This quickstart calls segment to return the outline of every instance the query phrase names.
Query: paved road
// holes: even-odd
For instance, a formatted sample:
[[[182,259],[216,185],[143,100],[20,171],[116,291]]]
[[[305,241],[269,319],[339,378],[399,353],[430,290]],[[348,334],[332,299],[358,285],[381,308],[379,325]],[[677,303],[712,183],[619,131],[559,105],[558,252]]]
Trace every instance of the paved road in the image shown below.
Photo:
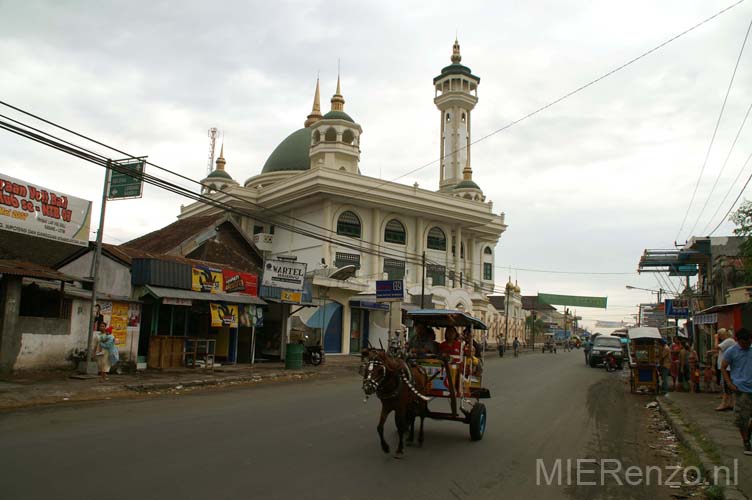
[[[575,498],[657,498],[651,489],[599,487],[536,486],[536,459],[544,459],[550,467],[556,458],[621,457],[638,464],[645,459],[637,448],[640,431],[635,413],[642,407],[625,395],[620,375],[584,367],[582,351],[487,359],[485,381],[494,396],[488,402],[488,427],[483,441],[471,443],[466,425],[426,420],[426,441],[422,448],[408,448],[405,459],[397,460],[381,452],[375,428],[379,402],[373,399],[363,404],[358,377],[267,386],[136,401],[123,401],[0,413],[0,495],[4,500],[21,499],[213,499],[354,499]]]

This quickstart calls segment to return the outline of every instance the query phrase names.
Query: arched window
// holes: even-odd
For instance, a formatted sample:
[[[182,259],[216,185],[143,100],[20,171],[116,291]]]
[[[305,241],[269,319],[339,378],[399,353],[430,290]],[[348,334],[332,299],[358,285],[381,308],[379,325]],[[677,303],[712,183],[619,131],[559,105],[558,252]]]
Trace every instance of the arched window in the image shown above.
[[[427,248],[442,251],[446,251],[446,237],[443,231],[438,227],[433,227],[429,232],[427,238]]]
[[[326,131],[325,136],[325,141],[330,142],[335,142],[337,137],[337,133],[335,129],[334,128],[330,128]]]
[[[337,234],[357,238],[361,238],[361,222],[357,215],[351,211],[344,211],[339,217],[337,223]]]
[[[393,219],[387,223],[384,234],[384,241],[386,242],[400,244],[404,245],[406,242],[406,232],[404,227],[400,221]]]
[[[347,130],[343,133],[342,140],[344,143],[349,145],[353,145],[355,140],[355,137],[352,131],[348,130]]]
[[[484,254],[488,255],[492,255],[492,251],[490,247],[485,247],[484,252]]]
[[[321,136],[319,129],[313,132],[313,142],[314,144],[318,144],[320,142]]]

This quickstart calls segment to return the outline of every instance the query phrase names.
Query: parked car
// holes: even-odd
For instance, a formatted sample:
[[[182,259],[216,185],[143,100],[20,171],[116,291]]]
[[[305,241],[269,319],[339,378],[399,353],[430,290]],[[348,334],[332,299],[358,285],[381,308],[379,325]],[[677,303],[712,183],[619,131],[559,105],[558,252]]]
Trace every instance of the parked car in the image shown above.
[[[618,362],[617,368],[621,369],[623,364],[622,345],[620,340],[618,337],[606,336],[601,335],[594,340],[592,348],[590,352],[589,359],[590,366],[594,367],[604,362],[605,357],[608,352],[613,352],[617,358]]]

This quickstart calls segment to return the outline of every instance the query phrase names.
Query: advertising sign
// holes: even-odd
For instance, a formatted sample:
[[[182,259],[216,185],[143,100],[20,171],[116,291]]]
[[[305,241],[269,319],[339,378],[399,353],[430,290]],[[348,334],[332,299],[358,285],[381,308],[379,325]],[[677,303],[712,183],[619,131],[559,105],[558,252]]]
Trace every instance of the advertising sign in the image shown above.
[[[166,297],[161,300],[164,305],[187,306],[192,306],[192,299],[174,298],[170,297]]]
[[[226,325],[232,328],[238,328],[238,307],[236,304],[232,304],[210,303],[211,317],[211,327],[221,327]]]
[[[400,301],[404,299],[404,291],[403,280],[380,280],[376,282],[376,299],[378,302],[391,301]]]
[[[137,335],[140,327],[140,304],[122,302],[100,301],[95,306],[94,312],[95,320],[95,329],[98,329],[98,322],[103,321],[107,326],[112,328],[112,334],[115,338],[115,344],[118,346],[125,346],[129,335]]]
[[[224,291],[227,293],[241,293],[254,296],[258,296],[258,279],[257,275],[246,273],[242,273],[226,270],[222,271],[224,282]]]
[[[111,171],[110,183],[108,191],[108,200],[116,200],[134,198],[140,198],[142,195],[143,184],[142,175],[144,167],[144,161],[137,161],[131,163],[123,164],[119,164]]]
[[[689,318],[689,304],[687,299],[665,299],[665,313],[667,317],[674,318]]]
[[[221,269],[213,268],[208,266],[196,265],[192,269],[192,290],[195,291],[207,293],[219,293],[223,292],[223,274]]]
[[[291,303],[300,304],[302,297],[302,292],[297,292],[285,290],[281,290],[280,299],[283,302],[289,302]]]
[[[14,178],[0,173],[0,229],[27,235],[83,246],[87,246],[89,239],[91,211],[91,202],[77,198]]]
[[[302,291],[307,268],[307,264],[277,260],[265,261],[262,285],[265,286],[276,287],[298,291]]]
[[[538,302],[543,304],[579,307],[600,308],[607,309],[607,297],[574,296],[540,293],[538,295]]]

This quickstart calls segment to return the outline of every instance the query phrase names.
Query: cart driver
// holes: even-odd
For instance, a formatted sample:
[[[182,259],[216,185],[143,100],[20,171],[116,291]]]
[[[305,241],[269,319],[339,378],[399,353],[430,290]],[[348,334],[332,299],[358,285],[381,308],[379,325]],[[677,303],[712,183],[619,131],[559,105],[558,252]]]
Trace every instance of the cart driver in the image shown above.
[[[420,323],[416,323],[415,330],[415,335],[410,340],[408,345],[410,352],[419,357],[424,357],[430,355],[439,355],[439,346],[435,339],[435,334],[432,328]]]

